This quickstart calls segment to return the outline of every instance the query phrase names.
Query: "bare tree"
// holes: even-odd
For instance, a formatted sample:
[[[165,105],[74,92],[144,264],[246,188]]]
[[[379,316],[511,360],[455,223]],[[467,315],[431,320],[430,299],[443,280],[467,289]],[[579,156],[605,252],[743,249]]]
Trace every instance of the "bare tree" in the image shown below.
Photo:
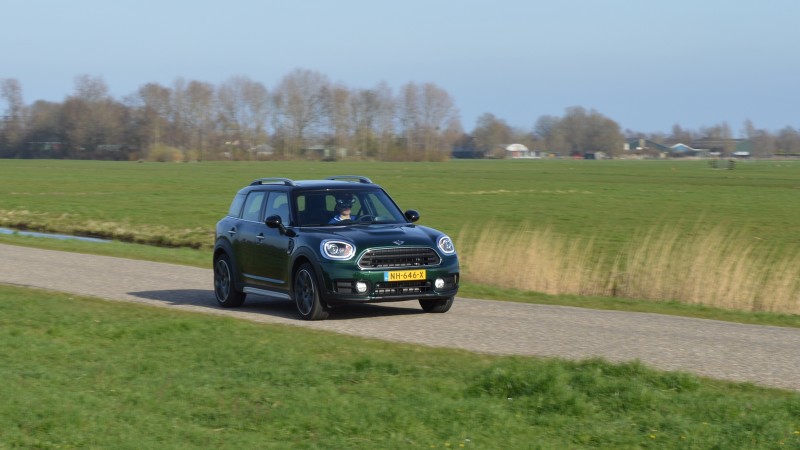
[[[746,138],[752,142],[753,146],[753,156],[765,157],[774,155],[776,152],[776,141],[775,136],[766,130],[757,128],[749,118],[744,123],[742,133]]]
[[[726,122],[722,122],[711,126],[702,127],[700,131],[703,136],[707,138],[722,140],[723,139],[732,139],[733,136],[730,125]]]
[[[92,77],[88,75],[81,75],[75,78],[75,90],[73,95],[68,97],[64,104],[62,125],[71,156],[81,158],[120,158],[120,153],[109,153],[111,146],[117,146],[123,143],[127,118],[125,107],[111,97],[108,92],[108,88],[104,80],[100,77]]]
[[[401,88],[397,103],[398,107],[398,118],[402,134],[405,144],[406,157],[416,159],[423,145],[422,140],[422,121],[423,123],[420,101],[420,91],[418,86],[413,83],[408,83]]]
[[[736,148],[736,144],[733,138],[733,134],[730,125],[726,122],[721,122],[721,123],[701,128],[700,132],[706,140],[706,144],[711,144],[713,150],[722,152],[723,154],[728,155],[732,154]]]
[[[275,113],[273,117],[275,130],[281,143],[281,149],[286,156],[296,156],[305,145],[308,138],[313,137],[323,123],[328,104],[328,95],[330,83],[326,76],[318,72],[305,69],[297,69],[284,76],[274,91],[274,99]]]
[[[363,156],[384,159],[394,139],[394,98],[391,90],[386,83],[381,83],[374,88],[359,90],[351,94],[349,107],[351,127],[354,133],[352,141],[354,150]]]
[[[778,152],[788,154],[796,155],[800,154],[800,132],[793,127],[787,126],[780,130],[777,135],[775,144]]]
[[[204,159],[208,137],[213,133],[214,121],[214,87],[210,84],[194,80],[187,82],[182,78],[178,78],[174,82],[170,92],[168,109],[170,136],[169,140],[170,144],[184,150],[185,156],[190,159]]]
[[[534,126],[534,135],[543,141],[545,149],[548,151],[558,153],[566,151],[567,145],[563,130],[559,126],[560,118],[550,115],[544,115],[539,118]]]
[[[148,83],[138,89],[137,93],[131,98],[130,102],[135,109],[136,136],[140,146],[145,150],[162,142],[169,127],[172,114],[172,90],[156,83]]]
[[[326,109],[333,146],[337,148],[346,148],[350,147],[350,138],[353,133],[353,124],[351,121],[353,104],[351,91],[343,85],[335,85],[329,88],[329,95],[328,104]]]
[[[217,92],[217,96],[219,120],[226,142],[230,143],[234,150],[251,150],[261,143],[265,143],[267,138],[266,127],[269,110],[269,97],[267,89],[259,82],[253,81],[246,77],[238,76],[230,79],[220,86]]]
[[[12,156],[20,153],[23,149],[23,142],[25,131],[25,125],[27,121],[27,109],[23,100],[22,87],[20,83],[15,79],[11,78],[0,79],[0,98],[5,104],[5,109],[2,116],[0,116],[0,155],[5,156]]]
[[[189,82],[186,88],[184,96],[184,110],[182,116],[186,125],[188,134],[188,148],[197,150],[199,159],[203,161],[207,152],[208,139],[213,134],[213,110],[214,88],[211,84],[193,80]]]
[[[186,82],[182,77],[178,77],[173,82],[170,99],[169,118],[169,136],[168,140],[172,146],[179,148],[185,151],[187,147],[189,133],[185,121],[185,116],[187,115]]]
[[[458,113],[452,98],[445,90],[431,83],[425,83],[421,87],[411,82],[401,88],[399,102],[399,119],[406,143],[406,148],[411,159],[439,160],[448,158],[453,141],[458,138],[458,134],[455,130],[461,129]]]
[[[668,137],[668,141],[673,144],[684,143],[682,144],[691,145],[689,144],[697,138],[696,134],[689,130],[684,129],[678,124],[674,124],[672,127],[672,134]]]
[[[381,82],[374,88],[370,92],[372,93],[371,98],[374,106],[370,108],[371,113],[374,113],[374,120],[371,125],[372,129],[377,137],[377,158],[384,159],[391,148],[395,145],[396,129],[396,120],[397,103],[393,91],[385,82]]]
[[[594,110],[588,111],[582,107],[576,106],[567,108],[565,116],[559,119],[547,116],[540,119],[536,126],[536,133],[541,135],[546,140],[548,147],[559,152],[572,155],[594,152],[603,152],[612,156],[622,149],[624,139],[618,124]]]
[[[62,138],[60,125],[62,116],[63,104],[38,100],[29,109],[29,120],[26,127],[27,131],[26,135],[29,141],[36,144],[31,145],[32,148],[22,149],[25,151],[31,151],[27,155],[23,153],[24,156],[57,158],[62,158],[66,156],[65,149],[61,142]]]
[[[484,113],[477,119],[475,128],[472,133],[475,139],[476,150],[485,157],[490,155],[496,158],[505,158],[505,146],[511,144],[513,132],[511,127],[503,120],[498,118],[490,113]]]
[[[454,133],[462,131],[457,109],[454,100],[447,91],[431,83],[425,83],[423,87],[423,125],[426,160],[440,160],[448,158],[452,147]]]

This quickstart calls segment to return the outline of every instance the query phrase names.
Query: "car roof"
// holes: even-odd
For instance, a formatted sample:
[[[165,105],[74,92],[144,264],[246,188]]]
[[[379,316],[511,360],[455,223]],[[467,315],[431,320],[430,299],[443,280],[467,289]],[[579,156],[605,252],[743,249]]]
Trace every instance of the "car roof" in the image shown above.
[[[373,183],[366,184],[349,182],[350,181],[326,180],[299,180],[294,182],[297,187],[308,188],[336,188],[345,187],[354,188],[375,187],[379,187]]]
[[[271,189],[282,190],[300,191],[320,189],[339,189],[343,188],[353,190],[364,190],[383,189],[378,185],[372,182],[367,177],[349,176],[333,177],[327,179],[303,180],[293,180],[286,178],[261,178],[254,181],[249,185],[241,189],[238,193],[243,193],[267,187]]]

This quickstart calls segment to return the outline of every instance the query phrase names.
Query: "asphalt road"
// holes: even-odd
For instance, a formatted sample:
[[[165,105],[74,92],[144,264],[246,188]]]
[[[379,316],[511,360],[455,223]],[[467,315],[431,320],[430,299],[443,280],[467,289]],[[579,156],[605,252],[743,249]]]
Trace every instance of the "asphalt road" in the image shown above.
[[[218,308],[212,292],[213,279],[212,270],[133,260],[26,248],[0,244],[0,283],[34,287],[103,298],[234,317],[257,322],[285,324],[363,337],[496,354],[541,356],[574,359],[601,357],[611,361],[639,360],[652,367],[665,370],[679,370],[719,379],[749,382],[800,391],[800,329],[736,324],[725,322],[650,314],[609,311],[457,298],[453,308],[447,314],[424,314],[416,301],[374,305],[361,305],[335,310],[327,321],[309,322],[296,319],[291,302],[250,295],[243,308],[232,310]]]

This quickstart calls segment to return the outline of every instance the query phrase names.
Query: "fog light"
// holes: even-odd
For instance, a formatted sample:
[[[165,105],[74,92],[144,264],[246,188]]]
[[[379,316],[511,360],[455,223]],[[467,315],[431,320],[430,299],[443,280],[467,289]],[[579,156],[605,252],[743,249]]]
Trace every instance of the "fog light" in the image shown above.
[[[367,292],[367,283],[362,281],[358,281],[357,283],[356,281],[356,289],[358,293],[362,293],[362,294]]]
[[[441,278],[437,278],[435,281],[435,288],[438,289],[442,289],[445,285],[445,281]]]

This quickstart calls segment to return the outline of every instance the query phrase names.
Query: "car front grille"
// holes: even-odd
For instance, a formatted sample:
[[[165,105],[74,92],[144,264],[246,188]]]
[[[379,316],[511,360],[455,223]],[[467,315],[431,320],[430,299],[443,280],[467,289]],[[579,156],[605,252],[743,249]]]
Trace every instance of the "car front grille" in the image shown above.
[[[406,247],[400,247],[398,248],[376,249],[365,252],[360,259],[358,264],[360,268],[365,269],[388,268],[400,268],[434,266],[440,264],[441,260],[437,252],[430,248]]]

